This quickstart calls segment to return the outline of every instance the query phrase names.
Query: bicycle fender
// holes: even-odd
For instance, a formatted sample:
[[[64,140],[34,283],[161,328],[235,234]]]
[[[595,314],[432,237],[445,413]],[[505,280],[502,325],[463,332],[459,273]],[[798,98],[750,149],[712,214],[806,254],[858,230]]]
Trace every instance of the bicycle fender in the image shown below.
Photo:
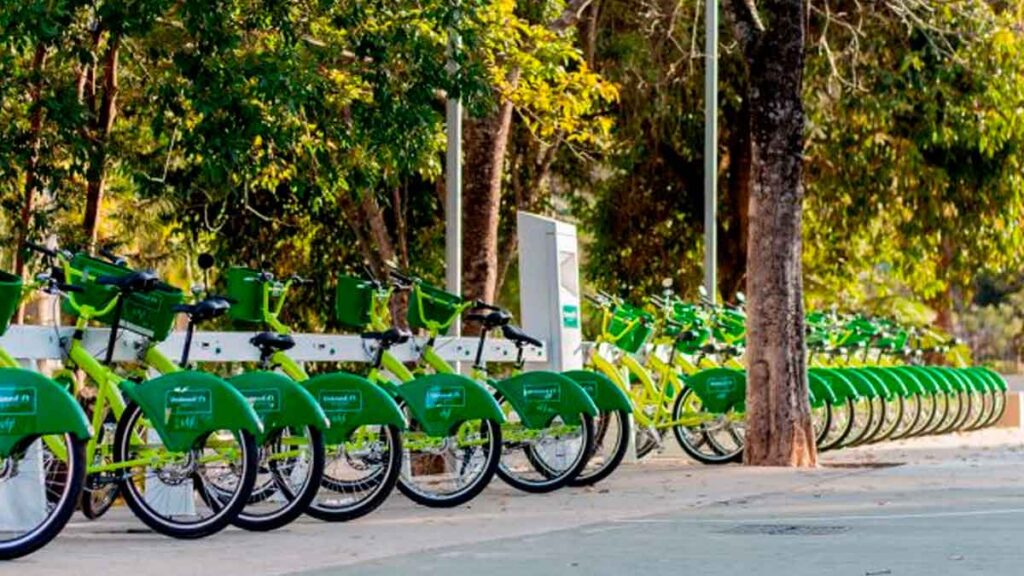
[[[163,375],[141,383],[125,380],[120,385],[121,392],[132,401],[139,405],[143,413],[157,432],[163,445],[172,452],[185,452],[194,447],[196,443],[210,433],[219,430],[246,430],[258,437],[263,433],[263,426],[256,412],[243,395],[225,380],[208,373],[193,371],[182,371]]]
[[[829,368],[810,368],[808,374],[815,374],[821,377],[825,386],[831,393],[834,400],[833,405],[837,405],[845,403],[847,399],[856,400],[861,397],[854,385],[844,376],[835,369]]]
[[[90,439],[92,433],[88,418],[78,403],[65,388],[39,373],[17,368],[0,368],[0,457],[7,457],[17,450],[25,448],[25,443],[43,435],[70,434],[82,440]]]
[[[812,371],[808,371],[808,380],[809,392],[811,396],[811,405],[815,407],[820,407],[826,403],[835,406],[838,402],[836,394],[828,385],[824,377]]]
[[[261,445],[269,435],[288,427],[305,427],[310,426],[323,430],[327,429],[330,423],[324,411],[308,391],[291,379],[277,373],[266,371],[251,371],[231,378],[227,381],[242,394],[263,422],[264,432],[256,438]]]
[[[490,383],[511,405],[527,429],[541,429],[549,426],[556,416],[560,416],[565,423],[576,426],[581,424],[580,414],[597,416],[598,408],[581,386],[571,379],[555,372],[541,371],[532,371],[519,374],[510,378]]]
[[[330,427],[324,434],[325,442],[330,445],[337,445],[348,441],[354,431],[363,426],[372,425],[392,425],[402,429],[406,429],[406,421],[400,409],[391,395],[383,388],[362,377],[344,372],[335,372],[318,375],[301,383],[302,387],[316,400],[330,422]]]
[[[452,374],[435,374],[420,377],[398,386],[398,396],[404,401],[414,418],[428,436],[435,437],[444,437],[454,433],[460,424],[469,420],[485,419],[503,423],[505,420],[499,405],[486,388],[477,382],[464,376]]]
[[[685,384],[693,390],[701,400],[705,409],[713,413],[726,413],[732,408],[739,406],[741,411],[746,398],[746,377],[745,372],[727,368],[711,368],[697,373],[686,379]]]
[[[622,410],[628,413],[633,413],[633,405],[629,398],[613,381],[603,374],[597,372],[585,370],[575,370],[562,373],[562,375],[575,381],[590,397],[601,412],[610,412]]]
[[[894,392],[896,396],[907,397],[912,395],[911,389],[907,386],[905,382],[898,378],[891,372],[883,368],[877,367],[868,367],[864,369],[881,381],[890,392]],[[887,396],[887,400],[891,398]]]

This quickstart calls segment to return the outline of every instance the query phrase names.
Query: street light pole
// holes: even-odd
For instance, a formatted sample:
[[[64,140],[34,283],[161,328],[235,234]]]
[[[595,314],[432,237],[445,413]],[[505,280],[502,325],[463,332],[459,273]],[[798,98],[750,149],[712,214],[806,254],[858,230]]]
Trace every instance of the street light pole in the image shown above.
[[[717,301],[717,204],[718,140],[717,120],[718,104],[718,0],[706,0],[705,55],[705,120],[704,143],[704,199],[705,203],[704,218],[704,265],[704,285],[708,295],[713,301]]]
[[[446,235],[445,239],[446,275],[446,288],[448,292],[461,295],[462,273],[462,225],[461,221],[462,205],[462,117],[463,111],[461,99],[450,94],[446,103],[446,124],[447,138],[446,161]],[[449,30],[449,59],[447,65],[448,73],[453,77],[459,68],[454,57],[461,41],[457,32]],[[452,335],[461,336],[461,322],[457,318],[451,328]]]

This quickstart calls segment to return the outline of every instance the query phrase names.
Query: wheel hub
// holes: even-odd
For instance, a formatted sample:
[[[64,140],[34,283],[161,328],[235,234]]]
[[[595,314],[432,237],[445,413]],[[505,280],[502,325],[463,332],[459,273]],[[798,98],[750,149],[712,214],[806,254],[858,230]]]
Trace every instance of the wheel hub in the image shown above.
[[[160,481],[168,485],[180,485],[191,479],[198,467],[193,453],[190,452],[182,462],[172,462],[160,467],[157,471],[157,476]]]

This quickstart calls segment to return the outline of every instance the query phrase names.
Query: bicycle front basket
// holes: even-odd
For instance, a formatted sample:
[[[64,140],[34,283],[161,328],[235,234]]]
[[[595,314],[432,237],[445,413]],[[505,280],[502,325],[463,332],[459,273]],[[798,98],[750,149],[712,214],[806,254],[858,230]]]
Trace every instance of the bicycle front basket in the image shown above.
[[[12,318],[19,305],[22,291],[22,279],[18,276],[0,270],[0,335],[3,335],[7,329]]]
[[[227,295],[234,300],[228,312],[229,319],[244,324],[259,324],[263,322],[263,285],[258,278],[261,272],[249,268],[239,267],[230,267],[227,273]]]
[[[354,330],[361,330],[370,324],[374,292],[373,284],[363,279],[351,276],[343,275],[338,277],[336,290],[335,313],[335,319],[342,327]]]
[[[647,342],[653,331],[653,320],[650,315],[640,310],[627,305],[619,305],[616,309],[609,324],[608,334],[618,338],[614,344],[619,348],[630,353],[635,353]]]
[[[184,301],[184,293],[179,289],[162,283],[157,289],[146,293],[131,293],[122,304],[121,327],[140,334],[157,342],[165,339],[173,326],[176,314],[172,308]],[[113,287],[98,284],[97,279],[102,276],[122,277],[134,272],[129,268],[120,266],[79,253],[72,258],[71,267],[82,274],[69,279],[83,291],[69,295],[80,305],[85,305],[98,309],[105,308],[118,293]],[[115,313],[111,312],[93,319],[101,323],[111,325]],[[65,302],[64,311],[74,316],[74,309]]]
[[[445,335],[454,319],[461,313],[463,301],[462,296],[455,295],[421,282],[417,282],[414,286],[408,307],[407,318],[410,328],[417,329],[437,330],[438,334]]]

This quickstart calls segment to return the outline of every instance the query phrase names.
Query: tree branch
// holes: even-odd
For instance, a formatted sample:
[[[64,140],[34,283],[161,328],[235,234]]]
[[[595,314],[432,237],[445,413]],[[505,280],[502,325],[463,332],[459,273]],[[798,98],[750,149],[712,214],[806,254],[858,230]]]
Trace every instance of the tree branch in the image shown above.
[[[591,4],[592,0],[572,0],[567,4],[565,9],[560,16],[549,25],[549,29],[554,32],[561,32],[576,24],[580,19],[584,11]]]

